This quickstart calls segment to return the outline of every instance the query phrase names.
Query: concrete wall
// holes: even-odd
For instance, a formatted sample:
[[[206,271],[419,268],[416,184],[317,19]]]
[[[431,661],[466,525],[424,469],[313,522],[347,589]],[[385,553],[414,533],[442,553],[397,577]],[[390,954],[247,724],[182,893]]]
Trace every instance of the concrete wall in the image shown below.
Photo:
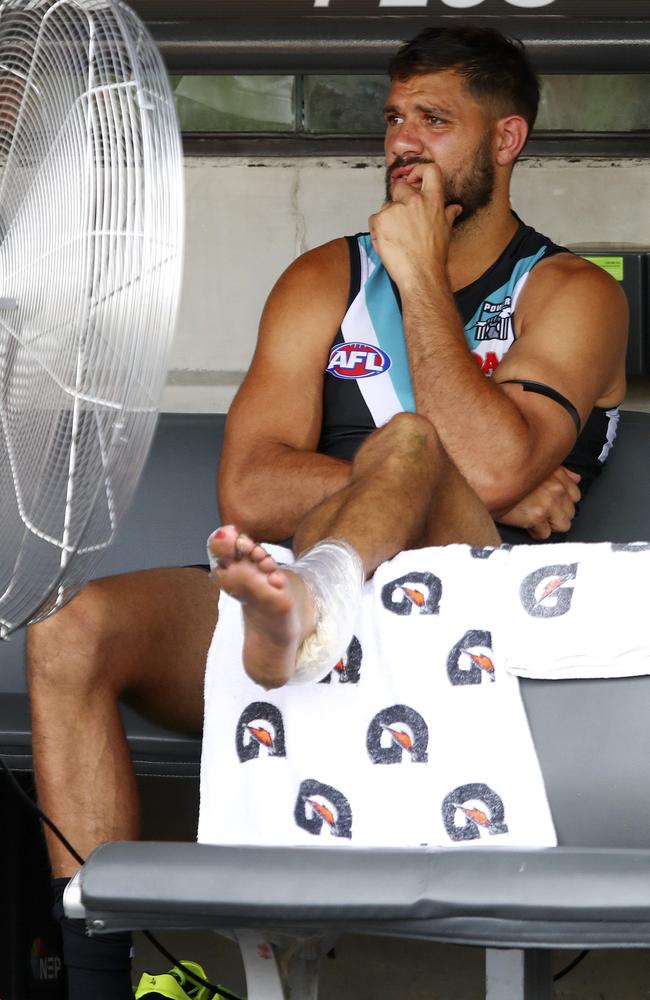
[[[187,236],[185,274],[180,314],[163,409],[172,411],[225,412],[252,356],[260,311],[275,279],[294,257],[305,250],[340,235],[366,229],[368,216],[382,202],[383,160],[250,159],[234,158],[188,158],[186,162]],[[623,160],[527,159],[518,164],[513,182],[513,207],[528,222],[562,243],[597,241],[610,244],[650,245],[650,160]],[[646,384],[634,388],[639,405],[650,404],[650,390]]]

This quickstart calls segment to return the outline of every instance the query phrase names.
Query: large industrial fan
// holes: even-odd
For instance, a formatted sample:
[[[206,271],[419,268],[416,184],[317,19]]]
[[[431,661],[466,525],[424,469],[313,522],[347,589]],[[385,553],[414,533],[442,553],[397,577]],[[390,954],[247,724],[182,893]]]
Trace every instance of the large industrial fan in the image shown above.
[[[110,544],[137,484],[153,433],[179,297],[183,227],[182,156],[172,95],[158,50],[135,14],[118,0],[6,0],[0,4],[0,637],[52,613],[78,591]]]

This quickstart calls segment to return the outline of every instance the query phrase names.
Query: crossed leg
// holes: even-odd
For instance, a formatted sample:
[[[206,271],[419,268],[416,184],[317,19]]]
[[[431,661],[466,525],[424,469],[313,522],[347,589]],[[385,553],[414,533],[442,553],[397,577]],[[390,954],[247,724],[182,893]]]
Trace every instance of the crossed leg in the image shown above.
[[[326,537],[346,542],[360,555],[366,580],[382,562],[407,548],[462,542],[478,546],[500,545],[499,534],[486,508],[447,457],[430,422],[415,414],[400,414],[366,440],[354,460],[349,484],[311,511],[299,526],[293,545],[297,556]],[[239,533],[234,526],[226,526],[211,536],[210,548],[218,564],[215,573],[220,587],[243,602],[244,627],[243,664],[253,680],[268,688],[280,686],[292,678],[300,645],[314,630],[318,618],[311,590],[299,574],[281,569],[262,547]]]

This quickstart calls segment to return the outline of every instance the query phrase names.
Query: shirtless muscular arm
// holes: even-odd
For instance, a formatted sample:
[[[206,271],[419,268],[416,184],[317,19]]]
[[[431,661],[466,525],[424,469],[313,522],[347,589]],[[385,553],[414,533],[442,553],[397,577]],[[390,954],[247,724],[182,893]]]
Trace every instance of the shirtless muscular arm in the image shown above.
[[[554,472],[570,451],[576,439],[576,428],[568,412],[554,400],[504,383],[512,378],[543,382],[570,400],[584,422],[594,405],[611,406],[621,401],[628,310],[622,293],[611,277],[587,262],[565,253],[540,263],[530,277],[516,309],[517,339],[491,381],[479,371],[469,352],[454,301],[446,266],[455,206],[444,207],[441,176],[435,164],[417,164],[413,169],[421,178],[421,188],[403,183],[396,187],[394,202],[371,218],[372,239],[401,294],[406,339],[417,411],[431,419],[449,456],[497,519]]]
[[[349,473],[348,462],[315,453],[320,435],[322,408],[322,379],[331,346],[346,309],[349,290],[349,253],[345,239],[338,239],[303,255],[286,270],[272,290],[262,316],[256,350],[249,370],[229,412],[219,475],[219,502],[222,521],[233,521],[254,538],[272,541],[291,537],[303,516],[318,503],[347,484]]]

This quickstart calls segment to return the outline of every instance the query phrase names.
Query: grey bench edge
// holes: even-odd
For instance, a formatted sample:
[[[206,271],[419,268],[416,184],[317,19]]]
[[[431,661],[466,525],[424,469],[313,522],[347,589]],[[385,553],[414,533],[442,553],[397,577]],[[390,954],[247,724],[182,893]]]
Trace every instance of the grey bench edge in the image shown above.
[[[648,947],[650,943],[650,880],[642,876],[650,870],[650,850],[555,848],[540,850],[507,849],[347,850],[320,848],[249,848],[183,844],[137,844],[113,843],[95,850],[77,879],[86,919],[101,922],[92,929],[107,930],[147,928],[273,928],[277,931],[328,930],[425,939],[496,947]],[[595,886],[592,899],[580,903],[586,880]],[[160,871],[165,870],[165,883],[161,892]],[[365,900],[356,895],[363,883]]]
[[[507,921],[486,916],[482,918],[450,918],[433,921],[420,920],[400,921],[378,918],[373,922],[347,919],[343,916],[330,920],[272,921],[252,918],[248,915],[233,919],[171,914],[164,919],[157,911],[130,911],[120,914],[110,914],[89,909],[85,915],[93,933],[110,933],[141,930],[177,931],[206,930],[232,932],[242,928],[261,931],[264,935],[285,934],[300,937],[327,934],[352,934],[428,941],[488,948],[562,950],[593,949],[650,949],[650,922],[612,922],[600,919],[589,922],[527,919]]]

